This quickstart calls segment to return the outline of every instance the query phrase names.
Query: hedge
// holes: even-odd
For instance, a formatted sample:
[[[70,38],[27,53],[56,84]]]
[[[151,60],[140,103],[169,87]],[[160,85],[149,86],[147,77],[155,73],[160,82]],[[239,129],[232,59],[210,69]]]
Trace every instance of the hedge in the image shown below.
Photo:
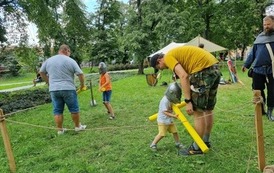
[[[47,87],[35,87],[35,88],[23,90],[14,91],[10,92],[2,92],[0,95],[0,107],[3,111],[5,115],[6,114],[33,107],[47,103],[50,103],[51,101],[50,95]]]

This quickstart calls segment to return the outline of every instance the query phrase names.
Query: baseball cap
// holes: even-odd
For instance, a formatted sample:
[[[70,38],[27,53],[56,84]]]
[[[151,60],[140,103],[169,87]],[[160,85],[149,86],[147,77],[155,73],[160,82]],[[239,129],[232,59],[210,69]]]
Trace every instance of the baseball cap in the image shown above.
[[[157,62],[158,59],[162,57],[163,57],[164,54],[162,53],[158,53],[154,55],[150,58],[150,65],[151,67],[156,68]]]

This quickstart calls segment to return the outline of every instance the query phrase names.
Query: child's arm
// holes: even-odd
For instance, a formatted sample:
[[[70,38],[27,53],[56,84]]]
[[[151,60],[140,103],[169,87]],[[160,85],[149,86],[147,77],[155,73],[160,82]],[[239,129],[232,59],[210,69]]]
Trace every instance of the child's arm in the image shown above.
[[[178,118],[178,115],[173,114],[173,113],[168,111],[164,111],[164,114],[169,117]]]

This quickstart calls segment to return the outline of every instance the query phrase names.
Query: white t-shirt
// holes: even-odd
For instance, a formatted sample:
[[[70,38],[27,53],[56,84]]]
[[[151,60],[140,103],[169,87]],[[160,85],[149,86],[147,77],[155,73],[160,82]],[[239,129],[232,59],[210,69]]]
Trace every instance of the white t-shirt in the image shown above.
[[[168,125],[172,123],[173,123],[173,118],[168,116],[164,114],[165,111],[169,111],[172,112],[172,103],[168,100],[166,96],[164,96],[161,100],[159,104],[159,109],[158,113],[157,120],[158,123],[162,123]]]
[[[74,79],[75,75],[83,74],[83,73],[76,61],[69,57],[64,55],[56,55],[48,59],[43,63],[41,68],[40,71],[41,72],[47,73],[49,78],[49,91],[68,90],[76,90],[75,84],[74,83]]]

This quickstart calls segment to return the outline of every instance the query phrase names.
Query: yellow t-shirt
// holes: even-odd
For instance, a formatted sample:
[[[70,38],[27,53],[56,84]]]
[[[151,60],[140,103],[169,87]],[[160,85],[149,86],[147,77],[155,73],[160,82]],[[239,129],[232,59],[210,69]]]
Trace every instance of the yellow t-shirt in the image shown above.
[[[188,74],[192,74],[196,72],[200,71],[217,63],[218,63],[218,60],[209,52],[205,50],[195,46],[183,46],[172,49],[164,56],[164,61],[166,66],[173,71],[175,66],[179,63]]]

